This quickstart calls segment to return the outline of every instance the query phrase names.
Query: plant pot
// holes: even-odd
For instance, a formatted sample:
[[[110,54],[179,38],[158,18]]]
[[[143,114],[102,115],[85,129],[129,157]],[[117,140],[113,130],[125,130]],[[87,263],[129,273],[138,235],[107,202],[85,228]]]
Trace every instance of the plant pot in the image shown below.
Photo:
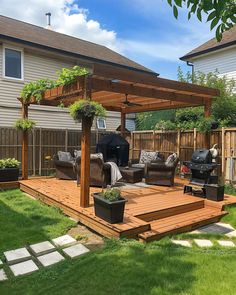
[[[124,211],[125,205],[126,200],[123,198],[117,201],[111,202],[108,201],[103,198],[100,193],[94,193],[93,196],[94,199],[95,215],[100,218],[112,224],[114,223],[118,223],[123,222]]]
[[[0,182],[6,182],[13,181],[17,181],[19,177],[19,168],[3,168],[5,169],[0,169]]]
[[[215,184],[208,184],[206,185],[205,186],[206,193],[206,197],[208,200],[217,201],[223,201],[224,199],[224,186],[219,185]]]

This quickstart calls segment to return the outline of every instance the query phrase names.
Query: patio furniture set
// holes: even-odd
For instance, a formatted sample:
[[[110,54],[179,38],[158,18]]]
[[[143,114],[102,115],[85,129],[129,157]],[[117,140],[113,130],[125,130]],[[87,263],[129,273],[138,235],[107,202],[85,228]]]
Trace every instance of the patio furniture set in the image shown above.
[[[130,160],[126,166],[119,166],[119,169],[122,176],[121,182],[132,183],[141,182],[144,177],[147,184],[173,186],[174,184],[174,180],[175,170],[179,161],[178,155],[174,154],[171,155],[165,160],[163,155],[158,152],[152,152],[141,150],[140,157],[138,160]],[[70,152],[63,152],[59,151],[57,155],[54,156],[54,164],[56,171],[56,178],[60,179],[77,180],[77,185],[80,185],[81,159],[80,151],[74,151],[74,156],[73,158]],[[106,187],[111,184],[111,167],[109,163],[105,162],[102,153],[90,154],[90,185],[96,187]]]

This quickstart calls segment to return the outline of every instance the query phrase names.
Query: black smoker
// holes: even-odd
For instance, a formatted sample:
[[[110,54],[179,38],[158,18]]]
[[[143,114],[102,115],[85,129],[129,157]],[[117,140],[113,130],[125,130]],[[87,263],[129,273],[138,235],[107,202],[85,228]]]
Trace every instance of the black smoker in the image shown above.
[[[204,195],[204,190],[206,185],[209,184],[217,184],[218,182],[218,177],[214,175],[214,177],[212,174],[213,170],[217,168],[218,165],[214,162],[212,160],[212,155],[210,151],[211,150],[204,149],[201,149],[197,150],[193,153],[191,161],[184,161],[183,164],[184,165],[191,169],[191,173],[192,173],[190,181],[190,184],[198,186],[200,186],[202,189]],[[185,193],[189,192],[193,192],[192,187],[188,185],[189,186],[185,186],[184,191]]]
[[[114,162],[119,166],[126,166],[128,165],[129,157],[129,144],[124,138],[117,134],[111,134],[105,136],[97,143],[96,150],[97,153],[102,153],[104,158],[105,162],[109,161],[113,161]]]

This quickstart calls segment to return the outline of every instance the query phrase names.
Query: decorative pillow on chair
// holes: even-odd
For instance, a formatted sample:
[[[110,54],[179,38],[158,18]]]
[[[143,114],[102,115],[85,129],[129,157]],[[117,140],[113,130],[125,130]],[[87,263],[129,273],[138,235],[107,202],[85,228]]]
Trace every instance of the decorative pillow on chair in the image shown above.
[[[95,154],[91,154],[90,157],[92,159],[98,159],[98,158],[102,160],[105,160],[103,158],[103,154],[101,153],[93,153]]]
[[[178,154],[174,153],[170,155],[169,155],[165,162],[165,163],[167,166],[171,166],[173,164],[177,157],[177,155]]]
[[[150,163],[151,161],[155,161],[157,158],[159,153],[157,152],[153,152],[142,150],[141,150],[139,163],[141,164]]]
[[[58,157],[59,161],[63,161],[67,162],[72,161],[74,160],[70,152],[68,152],[58,151]]]
[[[81,157],[81,150],[74,150],[74,157],[76,158]]]

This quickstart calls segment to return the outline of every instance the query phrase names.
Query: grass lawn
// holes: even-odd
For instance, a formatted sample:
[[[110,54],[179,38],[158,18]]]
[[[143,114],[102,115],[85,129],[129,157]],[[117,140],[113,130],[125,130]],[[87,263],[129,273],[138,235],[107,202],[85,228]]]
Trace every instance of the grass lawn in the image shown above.
[[[236,250],[230,249],[223,249],[216,246],[207,250],[203,250],[196,247],[190,248],[182,248],[171,243],[169,237],[146,245],[134,241],[117,241],[113,240],[107,241],[105,248],[75,260],[67,260],[52,267],[41,269],[32,275],[16,278],[11,275],[10,281],[0,282],[0,295],[9,295],[35,295],[39,294],[48,295],[70,294],[89,295],[111,294],[116,295],[165,295],[169,294],[194,295],[220,295],[224,294],[235,295],[236,261]],[[0,193],[0,240],[1,251],[22,246],[26,243],[37,242],[64,233],[73,223],[62,215],[58,210],[42,205],[37,201],[29,199],[16,190]]]
[[[10,191],[0,192],[0,258],[2,255],[3,251],[14,249],[25,245],[47,240],[48,239],[57,237],[67,232],[68,229],[75,225],[75,222],[66,217],[56,208],[47,206],[26,196],[18,190],[8,190]]]

